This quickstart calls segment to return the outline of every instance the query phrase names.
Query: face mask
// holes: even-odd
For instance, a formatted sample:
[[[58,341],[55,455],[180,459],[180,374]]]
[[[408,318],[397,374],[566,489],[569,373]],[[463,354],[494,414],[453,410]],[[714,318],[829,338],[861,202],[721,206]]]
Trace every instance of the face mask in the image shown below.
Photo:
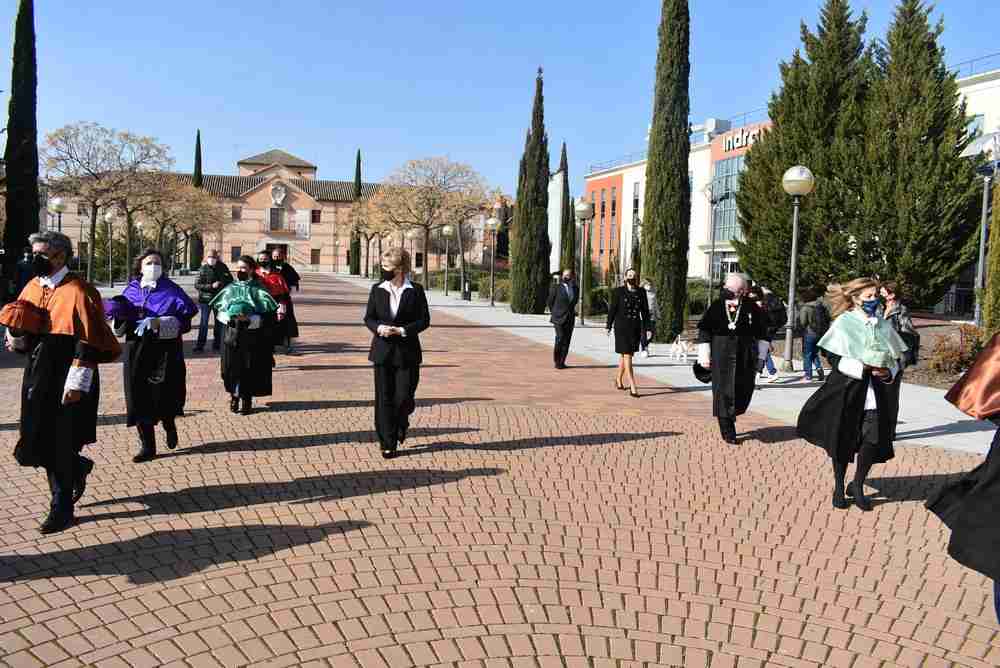
[[[626,279],[626,283],[631,286],[633,286],[637,285],[637,280],[634,278],[628,278],[630,279]]]
[[[276,267],[276,268],[281,266],[282,262],[280,259],[272,259],[271,264],[271,266]]]
[[[572,278],[570,277],[564,277],[566,276],[562,277],[562,282],[567,284],[572,282]]]
[[[269,269],[270,267],[270,261],[268,260],[262,260],[258,261],[258,266],[263,269]]]
[[[210,266],[215,266],[217,262],[217,258],[211,257],[207,259],[207,264]]]
[[[389,270],[381,269],[381,277],[383,281],[390,281],[394,279],[397,273],[393,270]]]
[[[32,269],[35,275],[41,277],[47,276],[51,274],[53,268],[50,260],[44,253],[36,253],[32,259]]]
[[[240,270],[242,271],[237,271],[237,280],[241,281],[245,281],[249,279],[249,273],[248,271],[244,271]]]
[[[870,317],[874,317],[880,304],[880,300],[876,299],[866,300],[861,303],[862,310]]]
[[[144,280],[156,282],[162,275],[162,265],[150,264],[142,266],[142,275]]]
[[[738,295],[729,289],[723,288],[720,292],[721,298],[727,301],[734,300],[738,299]]]

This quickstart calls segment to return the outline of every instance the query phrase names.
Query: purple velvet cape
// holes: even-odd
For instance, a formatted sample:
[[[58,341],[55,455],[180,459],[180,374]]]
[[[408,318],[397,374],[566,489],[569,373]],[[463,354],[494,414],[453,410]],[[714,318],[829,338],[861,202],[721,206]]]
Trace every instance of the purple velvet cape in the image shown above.
[[[191,321],[198,311],[198,307],[182,288],[168,278],[161,276],[152,290],[140,287],[140,280],[132,279],[122,294],[135,310],[132,314],[127,314],[125,319],[131,319],[128,315],[138,315],[138,319],[149,317],[158,317],[173,316],[179,320],[181,328],[179,333],[183,334],[191,330]],[[125,315],[126,309],[121,310]]]

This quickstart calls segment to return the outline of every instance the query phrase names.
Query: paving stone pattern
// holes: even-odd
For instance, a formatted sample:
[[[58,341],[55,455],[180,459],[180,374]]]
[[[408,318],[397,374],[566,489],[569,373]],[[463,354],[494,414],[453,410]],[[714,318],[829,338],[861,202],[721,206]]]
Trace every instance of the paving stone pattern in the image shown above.
[[[100,444],[86,450],[97,462],[74,529],[47,538],[36,533],[49,499],[42,471],[17,467],[8,454],[0,463],[0,663],[11,666],[244,666],[592,668],[671,666],[1000,666],[1000,645],[988,581],[947,559],[945,530],[922,506],[926,494],[949,475],[973,467],[979,457],[927,448],[905,448],[871,480],[875,512],[832,510],[828,460],[820,450],[795,439],[792,428],[750,414],[738,424],[749,440],[736,449],[720,442],[706,400],[644,380],[639,401],[613,389],[610,369],[571,354],[569,371],[552,370],[550,350],[510,334],[438,314],[423,341],[427,352],[411,436],[399,458],[385,462],[373,442],[368,332],[360,325],[365,292],[331,277],[307,276],[297,306],[303,336],[298,357],[278,356],[274,394],[252,417],[230,415],[214,355],[189,356],[188,416],[179,422],[182,447],[144,465],[130,463],[138,438],[124,424],[120,366],[104,368]],[[20,359],[5,352],[0,357],[0,448],[10,454],[16,439]]]

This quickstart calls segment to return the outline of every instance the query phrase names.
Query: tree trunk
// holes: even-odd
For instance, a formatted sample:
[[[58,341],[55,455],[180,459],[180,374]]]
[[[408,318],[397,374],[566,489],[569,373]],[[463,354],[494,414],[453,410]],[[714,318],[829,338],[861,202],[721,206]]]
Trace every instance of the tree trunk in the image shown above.
[[[425,227],[423,237],[423,272],[422,277],[425,287],[429,287],[429,266],[428,251],[430,247],[430,236],[431,232],[430,227]]]
[[[133,232],[132,213],[126,209],[126,216],[125,223],[126,227],[125,231],[126,249],[126,260],[125,265],[126,279],[130,278],[130,274],[133,261]]]
[[[461,221],[456,225],[459,259],[460,283],[460,291],[464,291],[465,285],[465,261],[463,227]]]

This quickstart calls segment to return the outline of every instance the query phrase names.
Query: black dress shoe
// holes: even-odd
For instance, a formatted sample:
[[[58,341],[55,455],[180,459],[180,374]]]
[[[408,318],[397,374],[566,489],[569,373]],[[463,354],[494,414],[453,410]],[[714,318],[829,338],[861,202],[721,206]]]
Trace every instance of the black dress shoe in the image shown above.
[[[727,435],[723,437],[724,442],[730,445],[739,445],[739,441],[735,435]]]
[[[204,347],[202,346],[196,346],[192,348],[192,353],[197,354],[204,352]]]
[[[238,413],[240,409],[239,401],[239,397],[231,397],[230,404],[230,409],[232,413]]]
[[[384,459],[393,459],[396,455],[396,449],[385,449],[383,448],[381,452]]]
[[[863,493],[863,486],[860,490],[853,481],[847,485],[847,495],[853,497],[855,505],[864,512],[868,512],[873,510],[873,506],[869,498]]]
[[[87,478],[94,468],[94,462],[88,458],[80,456],[80,468],[74,481],[73,496],[73,503],[76,504],[84,494],[86,487],[86,482]]]
[[[252,398],[243,398],[241,401],[240,415],[250,415],[252,412]]]
[[[841,494],[839,495],[835,492],[832,498],[832,504],[834,508],[839,509],[847,509],[851,505],[849,500]]]
[[[75,519],[72,511],[66,512],[61,512],[51,511],[39,528],[40,533],[45,534],[50,534],[62,531],[70,527],[74,523]]]
[[[166,447],[171,450],[175,449],[179,442],[178,432],[175,427],[171,429],[165,429],[166,435]]]
[[[141,463],[153,460],[156,456],[155,452],[151,452],[146,450],[141,450],[131,459],[135,463]]]

